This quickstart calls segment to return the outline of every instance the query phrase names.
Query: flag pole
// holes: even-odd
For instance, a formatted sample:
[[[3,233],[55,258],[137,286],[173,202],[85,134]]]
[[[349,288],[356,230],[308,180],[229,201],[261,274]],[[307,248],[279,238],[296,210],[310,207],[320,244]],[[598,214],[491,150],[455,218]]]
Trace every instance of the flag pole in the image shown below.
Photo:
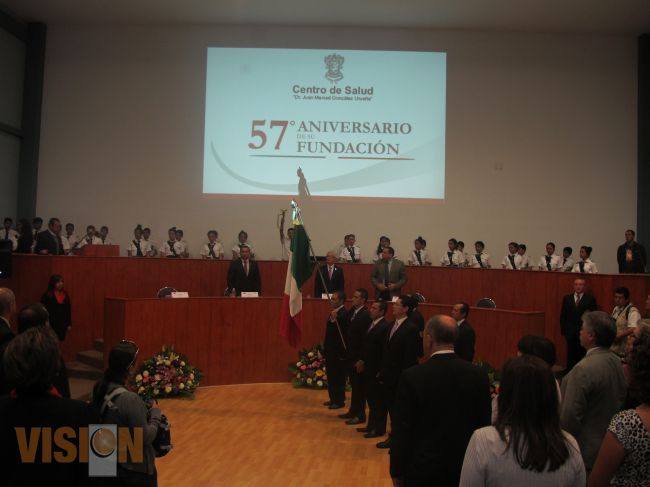
[[[307,238],[311,255],[316,267],[317,272],[324,289],[325,289],[330,303],[332,302],[331,293],[330,293],[319,265],[310,238]],[[303,227],[307,236],[309,235],[304,224],[300,208],[295,200],[291,200],[291,205],[293,209],[293,220],[297,220]],[[347,352],[346,342],[342,334],[338,320],[337,318],[335,321],[336,327],[344,349]]]

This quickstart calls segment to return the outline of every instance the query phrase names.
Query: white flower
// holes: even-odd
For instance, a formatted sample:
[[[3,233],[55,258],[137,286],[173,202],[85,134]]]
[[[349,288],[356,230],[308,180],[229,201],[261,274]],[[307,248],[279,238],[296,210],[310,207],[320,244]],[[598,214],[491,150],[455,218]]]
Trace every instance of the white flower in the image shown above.
[[[187,364],[183,361],[181,361],[180,364],[181,367],[183,367]]]
[[[172,391],[172,387],[168,385],[168,386],[165,387],[165,391],[166,393],[170,393]]]
[[[159,389],[154,389],[153,393],[155,394],[153,395],[158,395],[159,393]]]
[[[298,361],[296,364],[297,367],[300,367],[302,364],[302,362]]]
[[[323,386],[323,382],[319,380],[318,382],[317,380],[317,384],[320,388],[321,387]]]
[[[168,366],[171,364],[170,360],[165,360],[164,363],[167,367]]]
[[[312,352],[310,352],[306,355],[310,358],[312,358],[314,355],[314,353]]]
[[[195,377],[193,373],[190,373],[189,378],[193,380]]]
[[[307,378],[306,382],[308,383],[306,384],[310,384],[312,383],[312,379],[311,378]]]
[[[143,387],[139,387],[138,392],[138,394],[140,394],[146,389]]]
[[[143,378],[142,375],[138,374],[135,378],[136,382],[141,382]]]
[[[160,381],[161,377],[160,374],[155,374],[155,376],[154,377],[156,381]]]
[[[179,385],[179,389],[181,389],[181,390],[185,388],[185,384],[184,383],[180,383]]]
[[[149,376],[149,372],[145,370],[142,374],[144,377],[148,377]]]

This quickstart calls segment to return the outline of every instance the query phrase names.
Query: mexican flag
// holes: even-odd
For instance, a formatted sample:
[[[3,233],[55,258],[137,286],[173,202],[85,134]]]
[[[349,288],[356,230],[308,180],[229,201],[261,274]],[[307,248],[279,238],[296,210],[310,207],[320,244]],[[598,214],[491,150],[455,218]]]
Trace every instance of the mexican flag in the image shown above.
[[[303,226],[294,220],[294,233],[291,244],[280,319],[279,330],[279,335],[285,337],[292,347],[296,348],[301,339],[302,317],[302,288],[313,272],[313,264],[310,259],[309,248],[309,239]]]

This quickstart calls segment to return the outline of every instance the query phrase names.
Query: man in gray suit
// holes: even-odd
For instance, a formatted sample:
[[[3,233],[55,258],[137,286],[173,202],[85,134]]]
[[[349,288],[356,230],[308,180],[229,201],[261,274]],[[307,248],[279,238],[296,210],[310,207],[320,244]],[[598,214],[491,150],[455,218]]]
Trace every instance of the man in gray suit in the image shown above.
[[[394,258],[394,249],[391,247],[385,247],[382,251],[382,258],[375,263],[375,267],[371,278],[372,283],[376,290],[376,298],[388,301],[394,296],[399,296],[401,293],[401,289],[407,280],[404,263],[399,260]]]
[[[609,350],[616,336],[616,326],[614,321],[607,313],[600,311],[591,311],[583,315],[579,338],[582,346],[587,350],[586,355],[563,379],[561,389],[562,396],[561,415],[561,427],[575,437],[579,445],[587,471],[592,468],[612,416],[620,410],[626,395],[626,384],[620,358]]]

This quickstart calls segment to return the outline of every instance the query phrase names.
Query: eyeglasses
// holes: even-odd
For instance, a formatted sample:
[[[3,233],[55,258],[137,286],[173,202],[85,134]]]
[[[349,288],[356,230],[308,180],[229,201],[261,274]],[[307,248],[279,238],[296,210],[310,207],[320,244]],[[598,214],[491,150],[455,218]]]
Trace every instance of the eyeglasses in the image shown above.
[[[133,365],[135,362],[137,358],[139,352],[139,348],[137,344],[134,341],[130,340],[122,339],[119,344],[129,344],[133,346],[136,350],[132,361],[130,365],[129,366]]]

